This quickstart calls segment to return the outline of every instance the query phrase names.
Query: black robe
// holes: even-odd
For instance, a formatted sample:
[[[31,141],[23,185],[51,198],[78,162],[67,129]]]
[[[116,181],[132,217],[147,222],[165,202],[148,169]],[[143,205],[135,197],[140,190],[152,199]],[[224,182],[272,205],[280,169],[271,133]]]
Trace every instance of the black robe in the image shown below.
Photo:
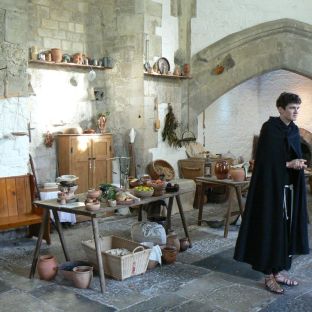
[[[268,121],[263,124],[258,143],[253,172],[247,197],[246,205],[235,249],[234,259],[251,264],[257,271],[266,272],[272,270],[279,271],[290,268],[289,255],[302,254],[309,254],[309,249],[307,227],[306,193],[304,171],[300,170],[286,169],[286,163],[292,153],[293,158],[302,158],[299,129],[292,121],[288,126],[278,117],[271,117]],[[285,225],[285,219],[283,206],[284,186],[287,182],[294,184],[294,200],[292,222],[290,236]]]

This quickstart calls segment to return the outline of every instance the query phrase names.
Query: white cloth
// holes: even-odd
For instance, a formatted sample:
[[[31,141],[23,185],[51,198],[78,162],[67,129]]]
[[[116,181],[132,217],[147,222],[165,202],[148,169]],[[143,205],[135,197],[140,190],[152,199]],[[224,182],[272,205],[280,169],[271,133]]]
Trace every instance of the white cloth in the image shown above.
[[[72,224],[75,224],[76,222],[76,218],[75,214],[63,212],[58,212],[58,217],[59,215],[60,222],[68,222]],[[40,192],[40,194],[41,200],[56,199],[57,197],[58,191],[52,191],[50,192]],[[50,209],[50,217],[53,221],[54,219],[54,217],[52,212]]]

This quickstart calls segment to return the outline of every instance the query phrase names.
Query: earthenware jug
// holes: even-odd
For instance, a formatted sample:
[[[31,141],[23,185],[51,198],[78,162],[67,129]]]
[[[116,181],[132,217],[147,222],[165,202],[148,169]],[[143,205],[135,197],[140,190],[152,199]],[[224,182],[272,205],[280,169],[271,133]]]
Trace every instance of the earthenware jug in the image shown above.
[[[227,179],[228,177],[230,167],[228,162],[224,159],[221,158],[216,162],[215,167],[215,174],[218,179]]]
[[[176,233],[174,231],[170,231],[168,235],[167,236],[167,245],[174,246],[176,249],[178,253],[180,250],[180,242],[178,238]]]
[[[162,256],[165,263],[168,264],[174,263],[176,261],[177,251],[175,247],[173,246],[166,246],[166,247],[162,249]]]
[[[56,258],[52,255],[43,255],[41,256],[40,256],[38,261],[37,268],[38,274],[41,280],[46,280],[48,281],[53,279],[56,275],[58,266]]]
[[[181,239],[180,240],[180,250],[181,252],[185,251],[189,248],[190,244],[188,238],[186,237]]]
[[[56,62],[57,63],[61,62],[62,60],[62,54],[61,49],[57,48],[53,48],[52,50],[51,48],[51,55],[52,61]]]

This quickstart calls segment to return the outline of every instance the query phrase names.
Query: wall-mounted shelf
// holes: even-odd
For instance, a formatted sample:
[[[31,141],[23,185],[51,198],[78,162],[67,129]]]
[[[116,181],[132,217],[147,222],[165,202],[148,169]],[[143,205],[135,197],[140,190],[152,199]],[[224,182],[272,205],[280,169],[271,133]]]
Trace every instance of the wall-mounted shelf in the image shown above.
[[[29,64],[33,64],[45,66],[56,67],[75,68],[86,69],[90,70],[90,68],[95,69],[101,70],[112,69],[111,67],[107,67],[90,65],[84,65],[72,63],[64,63],[66,62],[58,63],[45,61],[37,60],[29,60],[28,62]]]
[[[190,76],[183,76],[169,75],[165,75],[154,73],[150,73],[144,72],[144,76],[160,78],[175,79],[181,80],[182,79],[192,79],[192,77]]]

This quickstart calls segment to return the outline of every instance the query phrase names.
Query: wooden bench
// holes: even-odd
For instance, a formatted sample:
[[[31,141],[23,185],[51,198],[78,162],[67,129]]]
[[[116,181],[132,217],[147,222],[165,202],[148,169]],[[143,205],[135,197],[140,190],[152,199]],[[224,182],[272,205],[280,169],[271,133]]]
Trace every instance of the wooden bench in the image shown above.
[[[0,178],[0,231],[21,227],[28,226],[28,231],[29,237],[36,236],[38,235],[42,218],[42,209],[37,208],[33,203],[35,196],[35,189],[33,176],[29,174],[26,175],[9,177]],[[44,234],[44,238],[49,245],[51,243],[50,236],[50,231],[48,228]]]

